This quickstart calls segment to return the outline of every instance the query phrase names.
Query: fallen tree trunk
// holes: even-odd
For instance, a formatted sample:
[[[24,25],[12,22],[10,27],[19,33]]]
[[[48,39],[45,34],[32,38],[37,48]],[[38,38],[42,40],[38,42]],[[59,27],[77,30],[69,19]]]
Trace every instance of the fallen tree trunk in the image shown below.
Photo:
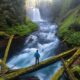
[[[0,60],[1,69],[0,73],[1,71],[1,74],[5,74],[8,70],[9,69],[7,65],[6,64],[7,59],[9,51],[10,46],[14,36],[13,34],[12,37],[11,35],[7,45],[4,56],[3,60],[4,61]]]
[[[11,43],[14,37],[14,35],[10,36],[10,38],[8,42],[8,44],[5,51],[4,58],[3,59],[4,63],[6,63],[9,51]]]
[[[66,61],[67,66],[70,67],[70,66],[80,55],[80,47],[76,52],[71,58]],[[64,71],[64,67],[61,67],[54,75],[51,79],[52,80],[58,80],[62,75]]]
[[[56,73],[52,76],[51,80],[59,80],[62,76],[62,75],[64,72],[64,68],[63,67],[59,67],[61,68],[57,70],[59,71],[55,72]]]
[[[33,65],[29,67],[16,70],[11,71],[11,72],[6,74],[5,76],[7,79],[11,79],[16,77],[20,75],[22,75],[26,73],[26,74],[37,71],[38,70],[46,67],[61,59],[63,57],[64,58],[72,54],[74,54],[74,53],[77,49],[78,48],[74,48],[70,50],[69,50],[58,55],[54,56],[51,58],[47,60],[40,62],[39,65]]]
[[[77,79],[72,72],[65,61],[64,61],[63,57],[62,59],[64,70],[64,72],[65,70],[70,80],[77,80]]]

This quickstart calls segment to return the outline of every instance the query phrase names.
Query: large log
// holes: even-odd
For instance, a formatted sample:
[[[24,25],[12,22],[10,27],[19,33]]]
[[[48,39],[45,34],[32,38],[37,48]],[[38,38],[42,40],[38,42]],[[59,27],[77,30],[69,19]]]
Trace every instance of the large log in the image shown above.
[[[67,64],[64,60],[62,57],[62,60],[64,69],[66,72],[70,80],[78,80],[74,75],[73,73]]]
[[[10,36],[10,38],[8,42],[8,44],[5,51],[4,58],[3,59],[4,63],[6,63],[9,51],[11,43],[13,39],[14,35]]]
[[[80,47],[76,52],[71,58],[66,61],[67,66],[69,66],[70,68],[70,66],[80,55]],[[64,71],[64,67],[62,66],[53,76],[51,79],[52,80],[58,80],[62,75]]]
[[[62,76],[63,72],[64,74],[64,69],[65,68],[61,67],[56,71],[58,72],[55,72],[53,76],[52,76],[50,80],[59,80]]]
[[[64,58],[72,54],[74,54],[74,53],[77,49],[78,48],[74,48],[70,50],[69,50],[58,55],[54,56],[51,58],[47,60],[40,62],[39,65],[33,65],[29,67],[16,70],[11,71],[11,72],[6,74],[5,76],[7,79],[11,79],[24,74],[26,73],[26,74],[37,71],[38,70],[39,70],[48,66],[59,60],[63,57]]]
[[[1,69],[0,74],[5,74],[8,70],[9,69],[7,65],[6,64],[7,59],[9,51],[10,46],[14,36],[13,34],[12,37],[11,35],[7,45],[4,56],[3,60],[4,61],[0,60]]]

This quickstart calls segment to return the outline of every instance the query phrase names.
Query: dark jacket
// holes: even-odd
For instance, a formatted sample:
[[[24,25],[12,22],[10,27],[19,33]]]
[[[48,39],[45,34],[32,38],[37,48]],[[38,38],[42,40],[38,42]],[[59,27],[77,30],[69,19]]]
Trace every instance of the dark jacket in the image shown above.
[[[37,50],[36,53],[33,55],[37,58],[41,57],[40,56],[39,52]]]

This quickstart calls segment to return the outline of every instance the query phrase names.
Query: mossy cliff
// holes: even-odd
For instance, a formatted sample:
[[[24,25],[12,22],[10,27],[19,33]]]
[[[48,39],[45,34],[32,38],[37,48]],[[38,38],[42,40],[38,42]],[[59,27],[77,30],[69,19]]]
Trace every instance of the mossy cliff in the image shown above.
[[[76,7],[75,9],[71,10],[67,17],[61,22],[59,29],[59,36],[65,41],[69,44],[76,46],[80,46],[80,6]]]

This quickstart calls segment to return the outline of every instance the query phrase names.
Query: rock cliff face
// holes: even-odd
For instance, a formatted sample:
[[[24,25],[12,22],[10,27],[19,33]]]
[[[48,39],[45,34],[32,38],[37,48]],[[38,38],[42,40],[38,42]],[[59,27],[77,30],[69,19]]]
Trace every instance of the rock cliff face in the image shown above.
[[[0,30],[3,28],[11,27],[17,24],[23,24],[25,20],[25,10],[24,6],[25,4],[25,0],[0,0]]]

